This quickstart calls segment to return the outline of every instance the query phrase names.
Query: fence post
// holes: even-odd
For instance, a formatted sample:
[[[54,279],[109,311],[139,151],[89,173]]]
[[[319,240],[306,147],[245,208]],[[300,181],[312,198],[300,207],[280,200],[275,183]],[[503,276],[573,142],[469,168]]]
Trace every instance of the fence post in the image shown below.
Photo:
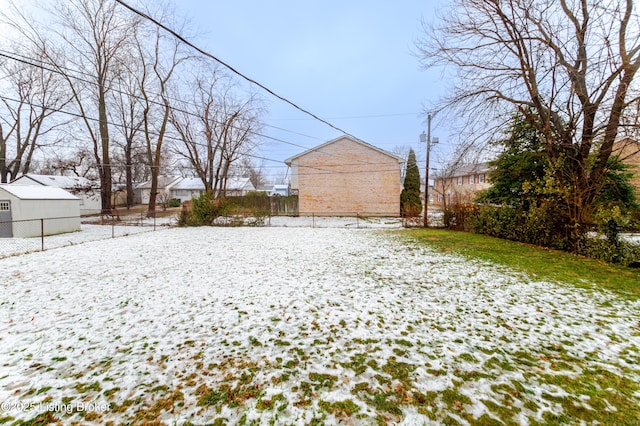
[[[115,221],[112,217],[112,238],[115,238]]]
[[[312,213],[312,228],[315,228],[315,213]]]
[[[154,210],[153,215],[153,230],[156,231],[156,213]]]
[[[44,219],[42,218],[40,219],[41,225],[41,250],[44,251]]]
[[[360,213],[356,212],[356,226],[358,230],[359,228],[359,214]]]

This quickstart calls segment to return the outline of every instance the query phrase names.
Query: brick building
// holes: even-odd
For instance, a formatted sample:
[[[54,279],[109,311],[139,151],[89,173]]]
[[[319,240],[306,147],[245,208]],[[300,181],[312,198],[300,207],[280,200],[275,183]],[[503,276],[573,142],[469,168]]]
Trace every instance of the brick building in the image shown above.
[[[630,171],[634,173],[630,183],[635,187],[638,200],[640,200],[640,142],[631,138],[623,138],[614,143],[612,155],[617,155],[623,163],[630,166]]]
[[[291,168],[290,190],[292,195],[298,195],[299,215],[316,215],[348,216],[358,214],[366,216],[400,216],[401,171],[403,160],[395,155],[352,137],[342,136],[287,159],[285,163]]]
[[[433,191],[432,201],[435,206],[446,207],[456,204],[466,204],[474,202],[478,192],[490,187],[487,177],[490,169],[487,163],[476,163],[457,166],[439,175],[434,178],[434,184],[430,191]]]

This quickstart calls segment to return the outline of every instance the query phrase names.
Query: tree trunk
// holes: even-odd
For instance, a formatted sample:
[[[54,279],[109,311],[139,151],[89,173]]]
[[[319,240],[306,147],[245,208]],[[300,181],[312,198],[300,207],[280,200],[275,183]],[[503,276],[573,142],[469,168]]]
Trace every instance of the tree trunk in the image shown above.
[[[127,209],[133,206],[134,202],[133,174],[132,168],[132,164],[131,145],[129,141],[125,149],[125,162],[126,190],[126,201]]]
[[[101,146],[101,152],[102,156],[100,177],[101,179],[101,193],[102,209],[103,213],[111,212],[111,203],[112,183],[111,166],[109,156],[109,138],[105,93],[103,89],[104,85],[101,85],[99,89],[99,103],[98,107],[99,119],[99,127]]]

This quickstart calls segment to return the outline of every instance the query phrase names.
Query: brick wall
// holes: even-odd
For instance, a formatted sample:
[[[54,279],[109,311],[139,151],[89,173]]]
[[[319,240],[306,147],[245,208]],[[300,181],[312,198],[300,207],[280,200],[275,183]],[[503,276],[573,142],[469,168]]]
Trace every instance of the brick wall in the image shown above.
[[[300,215],[318,214],[323,215],[352,215],[356,213],[369,216],[398,216],[401,187],[400,178],[400,163],[397,159],[363,143],[344,137],[303,154],[292,160],[292,190],[298,189]]]

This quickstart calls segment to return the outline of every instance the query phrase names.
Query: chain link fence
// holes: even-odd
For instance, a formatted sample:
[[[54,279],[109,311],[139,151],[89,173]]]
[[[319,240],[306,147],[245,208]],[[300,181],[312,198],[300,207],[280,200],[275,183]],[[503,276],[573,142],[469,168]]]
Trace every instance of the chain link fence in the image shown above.
[[[389,228],[399,228],[403,226],[403,221],[399,218],[370,216],[365,213],[353,212],[345,212],[341,213],[335,213],[331,216],[327,216],[322,214],[311,213],[301,216],[295,216],[273,215],[264,219],[265,226],[280,227],[300,227],[323,228],[347,228],[358,229]]]
[[[157,217],[154,212],[149,213],[145,212],[144,214],[119,217],[111,215],[104,215],[87,218],[83,218],[81,222],[79,217],[66,217],[0,222],[0,258],[37,251],[43,251],[48,249],[125,236],[152,231],[177,225],[176,217]]]
[[[144,212],[126,215],[105,215],[82,218],[81,224],[79,217],[67,217],[0,222],[0,258],[32,252],[125,236],[177,226],[178,222],[178,213],[172,215],[160,217],[153,212]],[[222,218],[218,225],[227,226],[309,227],[314,228],[384,229],[403,227],[403,222],[401,218],[377,217],[355,212],[346,212],[328,216],[313,213],[302,216],[275,215]]]

